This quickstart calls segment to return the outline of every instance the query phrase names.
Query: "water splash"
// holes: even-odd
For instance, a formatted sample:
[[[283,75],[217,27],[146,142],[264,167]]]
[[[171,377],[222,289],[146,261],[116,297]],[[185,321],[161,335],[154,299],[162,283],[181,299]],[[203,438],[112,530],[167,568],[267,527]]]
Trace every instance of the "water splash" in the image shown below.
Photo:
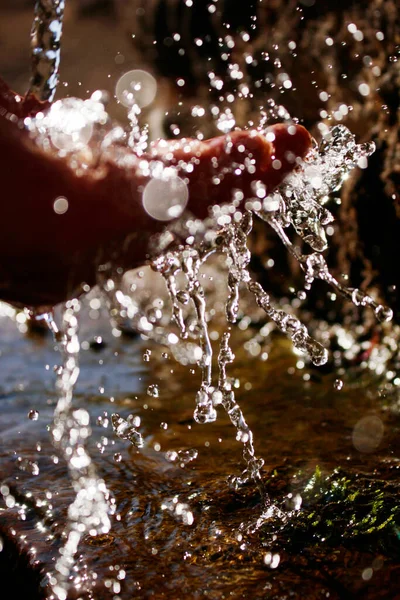
[[[121,76],[116,85],[115,92],[117,98],[119,102],[129,109],[128,118],[130,122],[130,132],[128,140],[128,145],[140,156],[147,149],[148,135],[148,123],[141,127],[140,122],[141,109],[149,104],[154,100],[157,90],[157,83],[153,76],[149,73],[140,69],[136,69],[125,73]]]
[[[369,306],[373,309],[378,320],[382,322],[390,321],[393,316],[391,309],[376,302],[372,297],[358,289],[348,287],[340,283],[330,272],[325,259],[320,253],[327,248],[326,227],[335,219],[326,207],[330,194],[339,190],[353,168],[358,165],[364,165],[368,158],[375,150],[375,145],[371,143],[357,145],[353,134],[344,125],[338,125],[326,131],[319,147],[315,143],[312,151],[299,168],[290,174],[278,191],[264,200],[260,210],[255,210],[256,214],[274,229],[285,246],[298,262],[305,274],[305,289],[310,289],[314,279],[320,279],[328,283],[342,296],[348,299],[357,306]],[[290,225],[304,242],[315,251],[310,254],[303,254],[290,240],[285,231]]]
[[[199,346],[194,348],[195,360],[201,369],[202,379],[196,397],[195,420],[200,423],[214,422],[217,418],[215,395],[212,379],[212,364],[213,352],[208,329],[208,316],[205,291],[199,279],[200,270],[211,254],[222,253],[226,255],[228,297],[226,303],[226,319],[232,324],[237,321],[241,290],[247,289],[275,327],[290,338],[296,350],[307,355],[314,364],[320,366],[328,361],[328,351],[309,335],[306,327],[297,316],[275,307],[267,291],[251,277],[248,267],[251,257],[247,244],[254,214],[265,221],[278,235],[292,256],[296,258],[305,274],[305,289],[309,290],[315,279],[321,279],[330,285],[340,294],[358,306],[371,306],[380,321],[389,321],[392,317],[391,311],[360,290],[347,287],[333,277],[322,254],[327,246],[326,228],[334,218],[326,206],[331,192],[338,190],[352,168],[367,158],[373,150],[373,145],[357,145],[354,136],[343,126],[338,126],[327,132],[319,147],[315,146],[310,154],[273,194],[267,196],[262,182],[253,181],[254,198],[245,198],[238,192],[234,198],[235,216],[231,218],[228,207],[214,207],[210,216],[201,227],[193,227],[193,220],[184,213],[178,221],[153,241],[153,255],[152,268],[164,278],[172,307],[172,318],[180,336],[163,328],[154,308],[143,314],[132,295],[123,292],[122,274],[104,271],[99,274],[99,281],[107,297],[108,307],[117,327],[121,320],[127,321],[141,333],[171,347],[179,348],[179,336],[189,350],[189,339],[199,340]],[[86,101],[71,99],[55,103],[48,113],[26,121],[26,125],[44,149],[48,140],[72,159],[91,143],[92,134],[98,139],[100,131],[107,131],[105,138],[110,137],[110,145],[106,147],[110,157],[124,138],[110,123],[103,104],[93,98]],[[292,243],[286,231],[291,227],[312,250],[310,254],[304,253]],[[169,243],[176,238],[170,231],[178,231],[177,239],[192,239],[191,243],[169,251]],[[144,168],[155,178],[160,168],[160,161],[148,159]],[[251,452],[245,451],[249,471],[257,478],[257,468],[251,467]],[[127,160],[128,154],[116,152],[116,160]],[[125,145],[136,147],[140,140],[125,140]],[[182,275],[184,284],[177,280]]]
[[[260,284],[252,279],[247,268],[250,261],[251,255],[247,247],[247,238],[252,228],[252,216],[250,212],[246,212],[239,223],[227,226],[224,231],[217,240],[218,243],[228,255],[228,286],[230,291],[226,305],[227,320],[235,323],[239,304],[239,289],[240,283],[245,283],[248,289],[254,296],[259,307],[263,309],[280,331],[290,337],[295,348],[307,354],[315,365],[322,365],[327,362],[328,356],[327,350],[309,336],[306,328],[298,318],[272,306],[269,295],[265,291]]]
[[[315,251],[321,252],[327,248],[326,227],[335,219],[326,206],[330,198],[331,193],[339,190],[353,168],[367,159],[373,152],[376,146],[372,143],[357,145],[353,134],[344,125],[337,125],[331,129],[327,129],[319,147],[315,141],[313,148],[304,161],[300,162],[300,167],[292,172],[278,190],[264,198],[259,211],[255,205],[255,211],[260,217],[270,223],[272,216],[283,229],[292,226],[297,234]]]
[[[208,315],[204,290],[199,278],[199,270],[210,254],[223,251],[227,258],[228,274],[227,278],[228,296],[225,309],[227,321],[232,324],[237,321],[242,290],[247,289],[275,327],[291,339],[296,350],[308,355],[314,364],[321,365],[327,361],[327,350],[309,335],[305,326],[298,317],[274,306],[269,294],[250,275],[248,268],[251,256],[247,246],[247,239],[251,231],[253,214],[257,215],[273,228],[305,273],[305,289],[309,289],[315,279],[322,279],[357,306],[372,308],[379,321],[386,322],[392,319],[391,311],[360,290],[346,287],[333,277],[321,252],[327,248],[326,228],[334,218],[326,207],[331,192],[338,190],[354,165],[364,166],[373,149],[373,145],[357,145],[354,136],[342,125],[327,131],[322,142],[276,192],[265,197],[261,183],[255,181],[253,187],[255,198],[247,200],[244,216],[221,230],[216,211],[205,227],[211,233],[207,249],[196,243],[172,252],[162,249],[152,265],[163,276],[171,298],[173,319],[182,339],[158,326],[158,318],[154,306],[144,315],[132,296],[123,292],[120,277],[112,275],[101,280],[115,326],[127,319],[142,335],[174,348],[174,354],[178,356],[178,347],[190,348],[188,339],[200,340],[200,346],[192,343],[194,359],[187,362],[198,362],[203,377],[196,398],[195,420],[200,423],[213,422],[217,416],[216,407],[222,405],[236,429],[238,441],[242,443],[246,469],[240,477],[234,478],[234,484],[239,485],[251,479],[259,481],[263,461],[255,456],[252,434],[236,401],[226,368],[235,358],[229,345],[230,330],[222,335],[218,359],[218,385],[212,386],[212,349],[208,327]],[[67,462],[76,497],[70,508],[66,533],[67,539],[50,578],[51,587],[58,599],[66,599],[70,572],[82,535],[108,532],[110,528],[108,494],[104,482],[97,477],[85,444],[90,434],[88,411],[72,407],[73,387],[79,373],[77,323],[78,303],[74,302],[65,311],[63,321],[64,338],[58,339],[63,348],[64,363],[57,382],[59,396],[52,433],[54,443],[62,452]],[[113,155],[115,144],[123,143],[140,155],[147,148],[147,130],[139,124],[141,83],[136,83],[125,93],[131,125],[129,136],[119,127],[111,127],[101,99],[96,97],[88,101],[69,99],[55,103],[47,114],[26,120],[26,125],[39,144],[45,147],[48,141],[64,158],[80,154],[79,164],[94,163],[98,157],[91,142],[97,132],[105,133],[100,149]],[[40,0],[35,5],[35,21],[32,33],[33,73],[30,90],[41,100],[52,100],[56,90],[60,57],[60,42],[64,0]],[[115,435],[139,447],[144,446],[137,419],[131,416],[126,419],[115,413],[111,418]],[[161,508],[188,525],[195,521],[190,507],[176,496],[163,501]],[[220,131],[227,133],[235,127],[235,116],[230,109],[212,111]],[[291,227],[314,252],[305,254],[291,242],[286,232]],[[276,568],[280,556],[269,553],[263,558],[266,565]],[[209,79],[218,91],[224,83],[215,76]],[[239,79],[240,69],[232,65],[230,72],[232,79]],[[260,518],[260,522],[270,517],[274,509],[270,505]],[[278,108],[278,117],[287,120],[289,116],[283,107]],[[183,274],[187,283],[181,288],[177,280],[178,274]],[[194,308],[194,320],[184,310],[189,306]],[[153,175],[159,165],[149,163],[149,170]],[[261,129],[270,117],[261,115]],[[283,86],[288,89],[290,79],[282,78]],[[274,66],[282,67],[277,57]],[[248,94],[242,86],[241,92],[244,97]],[[181,460],[178,452],[176,458],[168,460]],[[36,467],[20,463],[25,468]]]
[[[217,417],[216,406],[222,404],[238,431],[240,440],[245,444],[244,455],[247,467],[244,476],[236,481],[246,481],[249,476],[259,481],[262,462],[255,458],[251,433],[224,377],[226,361],[231,357],[227,337],[223,337],[219,358],[220,382],[214,389],[212,367],[213,352],[208,329],[208,315],[205,292],[199,278],[200,270],[211,254],[222,253],[226,256],[228,295],[225,308],[227,322],[232,324],[237,321],[241,294],[244,288],[253,296],[258,306],[268,317],[274,327],[290,338],[296,351],[305,354],[317,366],[324,365],[328,359],[328,350],[309,334],[305,325],[297,316],[275,306],[266,290],[252,278],[248,269],[251,257],[246,241],[252,230],[254,214],[265,221],[278,235],[286,247],[299,263],[305,274],[305,289],[309,290],[315,278],[323,280],[356,306],[371,306],[379,320],[389,321],[392,316],[391,310],[376,302],[366,293],[345,286],[333,277],[322,254],[327,246],[326,228],[334,218],[326,207],[331,192],[338,190],[352,168],[370,155],[373,150],[373,145],[356,145],[354,136],[343,126],[338,126],[327,132],[319,148],[315,144],[311,153],[273,194],[265,196],[260,182],[254,182],[253,189],[256,198],[245,201],[245,211],[235,213],[235,219],[231,219],[224,207],[214,207],[211,216],[194,235],[190,219],[184,215],[174,227],[181,230],[179,238],[186,239],[191,232],[193,243],[174,250],[165,249],[163,243],[152,248],[156,257],[152,263],[153,270],[164,277],[171,304],[172,320],[177,328],[181,340],[171,331],[168,318],[163,326],[157,326],[138,308],[133,296],[122,292],[122,277],[109,276],[103,286],[114,314],[127,318],[142,335],[178,349],[182,343],[188,348],[188,339],[199,339],[199,346],[195,361],[201,369],[202,379],[196,397],[195,420],[200,423],[213,422]],[[291,242],[286,232],[291,227],[313,251],[309,254],[304,253]],[[245,198],[235,198],[237,209]]]
[[[51,106],[45,113],[40,112],[33,118],[27,117],[23,123],[30,132],[35,142],[45,150],[51,149],[67,160],[71,166],[78,174],[82,174],[88,166],[94,166],[99,158],[100,144],[91,143],[103,138],[101,149],[105,149],[110,142],[110,136],[113,135],[113,141],[120,129],[114,131],[111,127],[109,118],[102,101],[94,99],[97,97],[94,93],[91,99],[83,100],[76,98],[68,98],[56,101]]]

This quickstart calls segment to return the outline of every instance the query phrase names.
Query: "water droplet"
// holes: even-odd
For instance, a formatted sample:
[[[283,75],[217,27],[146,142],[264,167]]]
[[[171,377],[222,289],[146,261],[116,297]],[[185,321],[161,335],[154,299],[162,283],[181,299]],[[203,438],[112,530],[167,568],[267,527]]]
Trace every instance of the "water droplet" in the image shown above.
[[[389,322],[392,320],[393,316],[393,312],[390,308],[383,305],[378,305],[375,309],[375,314],[377,318],[380,322]]]
[[[107,428],[109,424],[108,412],[104,412],[103,414],[98,416],[97,420],[97,424],[102,427],[105,428]]]
[[[188,449],[186,450],[181,450],[177,451],[173,450],[165,452],[165,458],[170,462],[175,462],[182,467],[196,459],[198,455],[198,451],[195,449]]]
[[[152,384],[148,386],[147,390],[147,394],[152,397],[156,398],[159,397],[159,389],[157,385],[156,384]]]
[[[142,448],[144,444],[142,436],[138,429],[140,425],[140,419],[138,416],[130,415],[126,419],[122,417],[117,413],[111,414],[111,419],[113,430],[117,437],[123,440],[128,440],[130,443],[138,448]]]
[[[369,85],[365,83],[361,83],[358,88],[359,93],[363,96],[368,96],[370,93],[370,89]]]
[[[342,389],[344,384],[342,380],[340,379],[336,379],[333,384],[335,389],[339,391]]]
[[[362,578],[364,581],[368,581],[372,578],[373,574],[374,573],[372,568],[368,567],[362,571]]]
[[[37,463],[28,459],[20,457],[18,457],[17,461],[18,467],[20,470],[28,473],[35,476],[39,475],[40,472],[39,467]]]
[[[166,499],[162,501],[161,506],[161,510],[166,511],[179,521],[186,525],[192,525],[194,521],[194,517],[189,505],[186,503],[179,501],[179,496],[174,496],[176,497]]]
[[[273,554],[269,552],[264,555],[264,564],[271,568],[271,569],[275,569],[279,566],[280,560],[280,555],[278,554]]]

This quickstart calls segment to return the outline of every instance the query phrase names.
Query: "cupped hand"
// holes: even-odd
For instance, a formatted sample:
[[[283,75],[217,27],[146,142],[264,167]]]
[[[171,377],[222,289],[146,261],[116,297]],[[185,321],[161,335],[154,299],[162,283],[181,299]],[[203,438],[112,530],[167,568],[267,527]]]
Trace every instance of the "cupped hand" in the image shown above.
[[[187,184],[188,200],[187,209],[198,218],[206,217],[211,206],[232,201],[235,190],[240,190],[245,200],[254,197],[254,182],[261,182],[269,194],[296,165],[296,157],[303,158],[310,148],[311,137],[302,126],[278,124],[261,133],[255,130],[235,130],[228,135],[201,142],[187,139],[157,142],[151,145],[148,152],[139,157],[127,147],[123,152],[130,155],[128,161],[114,160],[111,152],[104,152],[95,165],[80,173],[56,148],[44,151],[22,124],[24,119],[48,108],[31,96],[23,98],[15,95],[0,78],[0,165],[2,233],[0,237],[0,298],[15,304],[33,307],[52,306],[75,296],[86,286],[94,286],[99,265],[112,261],[115,267],[132,268],[144,263],[147,258],[149,239],[167,224],[149,215],[143,203],[143,191],[151,176],[143,167],[143,161],[174,167],[174,172]],[[57,211],[55,202],[59,197],[67,200],[67,210]],[[190,173],[183,165],[194,164]]]

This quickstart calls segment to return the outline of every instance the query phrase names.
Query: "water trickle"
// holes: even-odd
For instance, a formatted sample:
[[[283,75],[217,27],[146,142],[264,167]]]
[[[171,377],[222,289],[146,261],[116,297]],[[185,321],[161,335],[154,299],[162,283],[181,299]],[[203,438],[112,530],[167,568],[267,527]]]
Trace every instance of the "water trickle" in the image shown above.
[[[229,225],[222,234],[224,240],[219,242],[228,256],[228,284],[230,292],[227,302],[226,309],[228,320],[234,323],[237,314],[239,298],[239,285],[242,281],[254,296],[259,307],[263,309],[280,331],[290,337],[295,348],[309,355],[313,363],[320,366],[327,362],[328,356],[326,349],[310,337],[305,326],[298,318],[272,306],[269,296],[259,283],[252,279],[247,269],[251,256],[247,246],[247,238],[252,228],[252,216],[250,212],[246,212],[240,222],[234,225]]]
[[[58,600],[66,600],[68,592],[71,571],[79,544],[84,534],[94,536],[108,532],[111,527],[110,517],[111,507],[105,482],[98,477],[87,448],[87,441],[91,434],[89,414],[85,409],[73,407],[73,390],[79,374],[79,365],[78,361],[80,346],[78,336],[78,314],[81,306],[78,300],[67,304],[63,314],[61,346],[63,365],[57,379],[58,402],[55,411],[51,432],[53,444],[62,454],[67,463],[70,477],[75,494],[75,499],[69,507],[67,524],[65,530],[66,541],[63,546],[56,561],[53,573],[49,574],[49,582],[52,590]]]
[[[200,252],[191,247],[185,247],[184,249],[168,253],[157,258],[153,263],[153,268],[164,276],[172,300],[173,310],[173,317],[180,330],[182,338],[186,338],[188,334],[181,305],[183,300],[184,305],[191,299],[195,310],[197,332],[200,340],[201,354],[198,363],[202,372],[202,380],[200,388],[196,396],[196,406],[194,418],[198,423],[214,422],[216,418],[216,412],[214,408],[210,387],[211,383],[212,348],[209,336],[206,314],[206,303],[204,291],[199,279],[199,270],[202,263],[202,258]],[[187,284],[185,289],[179,293],[176,283],[176,276],[181,271],[186,277]]]
[[[147,149],[148,133],[148,126],[141,127],[139,121],[142,108],[152,103],[155,97],[157,89],[157,83],[153,76],[145,71],[139,70],[132,70],[121,76],[117,83],[115,91],[116,96],[119,102],[129,109],[128,116],[130,123],[130,134],[128,140],[128,144],[139,156]]]
[[[239,488],[241,485],[250,480],[261,481],[261,475],[260,471],[265,461],[256,457],[253,442],[253,434],[248,425],[240,408],[235,399],[235,395],[226,372],[226,366],[234,361],[235,357],[229,345],[230,332],[225,332],[222,336],[218,358],[219,373],[218,386],[218,391],[214,393],[213,398],[215,404],[221,404],[227,413],[232,423],[236,429],[236,439],[243,444],[243,456],[246,464],[246,468],[240,476],[235,476],[230,479],[235,488]]]
[[[265,311],[268,316],[277,326],[279,330],[288,335],[291,339],[294,347],[301,352],[307,354],[312,362],[317,366],[322,366],[328,361],[328,352],[323,346],[309,335],[305,326],[297,317],[291,315],[280,309],[275,309],[271,304],[269,295],[265,292],[260,284],[256,282],[251,282],[248,287],[255,297],[258,305]]]
[[[32,74],[30,83],[29,92],[35,95],[38,100],[43,101],[52,101],[56,92],[58,81],[58,73],[60,61],[62,26],[65,4],[65,0],[37,0],[35,4],[34,13],[34,19],[31,32],[31,50]]]

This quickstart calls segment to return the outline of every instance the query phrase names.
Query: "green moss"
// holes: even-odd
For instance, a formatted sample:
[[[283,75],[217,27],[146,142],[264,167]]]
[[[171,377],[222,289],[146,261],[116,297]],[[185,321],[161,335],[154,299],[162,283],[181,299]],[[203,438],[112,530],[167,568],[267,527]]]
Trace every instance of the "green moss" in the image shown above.
[[[296,474],[296,490],[291,486],[291,494],[299,494],[302,498],[301,510],[291,512],[284,524],[277,522],[274,531],[279,539],[279,545],[283,544],[286,548],[295,547],[297,551],[303,548],[322,544],[334,546],[340,545],[361,547],[365,550],[379,550],[388,555],[397,554],[400,549],[400,511],[397,486],[389,482],[347,473],[338,468],[328,475],[322,473],[320,468],[316,467],[315,471],[306,479]],[[265,526],[271,529],[271,523]]]

